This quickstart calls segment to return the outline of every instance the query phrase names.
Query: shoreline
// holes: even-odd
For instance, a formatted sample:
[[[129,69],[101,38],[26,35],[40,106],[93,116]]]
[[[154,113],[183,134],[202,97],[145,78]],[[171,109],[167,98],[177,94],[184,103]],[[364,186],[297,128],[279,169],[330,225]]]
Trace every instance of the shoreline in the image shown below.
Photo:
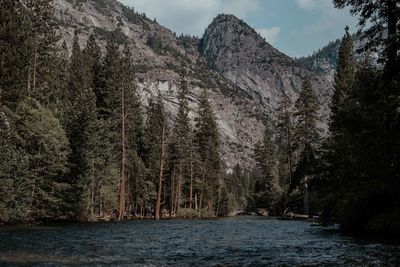
[[[158,221],[179,221],[177,220],[186,221],[205,221],[210,220],[215,221],[221,219],[247,217],[257,219],[264,219],[282,221],[288,221],[309,223],[311,227],[319,226],[329,233],[352,237],[352,238],[364,240],[372,240],[381,243],[387,243],[395,245],[400,245],[400,235],[385,232],[381,233],[364,231],[351,231],[338,226],[334,228],[330,227],[335,224],[323,225],[314,220],[308,220],[290,219],[279,216],[270,216],[248,215],[238,215],[236,216],[204,217],[194,218],[181,217],[165,218],[161,218]],[[139,221],[157,221],[155,218],[133,218],[135,219],[113,220],[87,220],[71,219],[49,220],[39,221],[26,223],[10,224],[0,224],[0,230],[35,227],[36,226],[45,228],[60,225],[77,224],[94,225],[100,223],[110,224],[119,222],[121,223]]]

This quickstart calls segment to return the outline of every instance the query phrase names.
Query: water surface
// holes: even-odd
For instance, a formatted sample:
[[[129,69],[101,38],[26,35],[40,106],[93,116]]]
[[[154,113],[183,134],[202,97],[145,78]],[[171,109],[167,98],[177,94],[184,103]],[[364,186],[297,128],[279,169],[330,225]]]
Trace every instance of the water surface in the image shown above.
[[[208,220],[129,221],[125,222],[85,224],[58,224],[51,226],[7,227],[0,228],[0,266],[107,266],[111,265],[128,266],[290,266],[296,265],[319,266],[384,266],[400,264],[400,245],[390,244],[380,241],[355,238],[319,227],[312,227],[308,222],[284,221],[255,217],[239,217],[230,219]]]

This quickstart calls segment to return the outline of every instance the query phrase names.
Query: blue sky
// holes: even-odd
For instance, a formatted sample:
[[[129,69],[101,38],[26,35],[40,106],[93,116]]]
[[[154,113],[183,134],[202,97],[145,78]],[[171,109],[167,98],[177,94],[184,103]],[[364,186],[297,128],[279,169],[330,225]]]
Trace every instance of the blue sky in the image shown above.
[[[347,24],[351,30],[355,32],[357,19],[349,14],[349,10],[339,10],[334,8],[331,0],[119,0],[125,5],[134,7],[136,11],[143,12],[150,18],[156,18],[158,22],[179,34],[188,34],[201,36],[208,25],[218,13],[231,13],[242,19],[254,28],[274,46],[281,51],[292,57],[305,56],[324,46],[329,42],[341,37]]]

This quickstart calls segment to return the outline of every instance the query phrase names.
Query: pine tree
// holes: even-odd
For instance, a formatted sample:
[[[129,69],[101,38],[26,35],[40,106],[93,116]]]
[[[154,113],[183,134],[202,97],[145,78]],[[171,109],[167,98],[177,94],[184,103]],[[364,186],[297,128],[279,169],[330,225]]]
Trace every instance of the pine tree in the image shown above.
[[[101,76],[101,80],[98,82],[102,85],[95,89],[96,95],[97,101],[96,101],[99,111],[100,116],[102,116],[105,120],[109,120],[113,115],[114,117],[113,111],[117,105],[117,99],[119,95],[115,94],[118,90],[118,86],[120,82],[120,56],[119,47],[113,37],[107,42],[105,55],[102,64],[103,68]],[[115,130],[115,126],[114,129],[110,129],[111,131]]]
[[[147,115],[148,119],[147,120],[145,134],[145,155],[144,159],[148,175],[148,180],[153,182],[157,187],[157,192],[155,218],[160,219],[161,197],[162,191],[163,189],[164,171],[166,163],[166,141],[168,134],[167,120],[161,93],[159,93],[156,101],[150,97]]]
[[[330,178],[336,180],[336,182],[343,179],[346,175],[345,172],[349,171],[352,168],[348,168],[351,163],[352,153],[351,149],[352,145],[348,133],[349,122],[350,117],[354,115],[349,112],[353,104],[353,100],[351,99],[354,80],[356,71],[353,56],[353,43],[347,27],[346,29],[346,33],[343,37],[339,51],[338,65],[336,70],[335,77],[334,90],[331,102],[331,115],[329,124],[330,136],[327,141],[326,145],[328,152],[326,155],[330,169]]]
[[[28,94],[38,99],[44,104],[49,105],[50,102],[48,92],[53,90],[52,86],[57,86],[57,68],[55,68],[54,64],[58,48],[57,45],[59,38],[57,31],[58,26],[54,16],[53,0],[24,0],[24,2],[28,11],[29,20],[31,25],[31,30],[30,34],[31,38],[29,56],[27,84]]]
[[[392,0],[366,1],[344,0],[334,0],[335,6],[339,8],[350,7],[352,13],[360,15],[359,24],[362,31],[362,35],[368,39],[364,48],[368,51],[384,51],[380,55],[379,60],[384,63],[384,69],[380,70],[373,66],[366,60],[357,66],[356,72],[352,62],[351,49],[351,43],[347,33],[342,40],[340,57],[335,79],[335,90],[332,102],[332,113],[330,125],[331,136],[328,140],[322,158],[322,170],[319,176],[320,195],[322,196],[323,217],[328,220],[333,216],[340,222],[343,228],[358,231],[366,230],[375,232],[398,233],[398,227],[393,227],[398,220],[400,187],[398,183],[399,175],[399,144],[398,132],[400,128],[398,112],[399,83],[398,79],[399,69],[399,19],[398,12],[400,8],[398,1]]]
[[[86,192],[86,205],[90,211],[90,217],[93,218],[97,214],[101,217],[105,214],[115,209],[117,181],[115,179],[117,169],[115,159],[113,152],[114,133],[112,129],[111,118],[111,107],[108,108],[108,116],[105,116],[104,109],[105,111],[104,101],[99,101],[102,93],[106,92],[105,81],[103,74],[102,55],[101,50],[94,36],[95,35],[91,35],[88,40],[85,48],[82,54],[89,70],[89,80],[92,96],[90,99],[90,114],[95,114],[96,120],[93,119],[93,125],[96,132],[92,132],[90,146],[92,148],[91,152],[94,156],[91,161],[90,184],[87,188]],[[93,110],[93,100],[95,104],[95,108]]]
[[[65,119],[65,128],[67,132],[70,143],[71,151],[69,162],[70,166],[71,196],[71,203],[76,214],[80,216],[88,217],[90,212],[93,217],[93,204],[90,200],[93,196],[93,192],[94,180],[97,173],[96,168],[97,152],[97,148],[100,142],[98,134],[100,126],[97,117],[96,99],[93,91],[91,87],[91,78],[90,63],[88,59],[80,48],[77,35],[75,35],[69,69],[68,95],[69,107],[66,112]]]
[[[341,44],[339,51],[338,65],[336,71],[334,79],[334,90],[331,102],[331,118],[329,127],[332,135],[336,135],[336,131],[340,131],[340,118],[342,112],[346,111],[346,107],[348,100],[349,94],[349,90],[351,90],[352,83],[354,82],[355,68],[355,64],[353,56],[353,42],[351,36],[348,31],[350,29],[346,26],[346,32],[342,39]]]
[[[211,212],[216,193],[219,194],[223,184],[222,178],[220,175],[221,166],[219,136],[218,129],[214,112],[210,103],[207,91],[204,89],[200,97],[198,111],[198,116],[196,119],[196,131],[195,135],[196,141],[195,141],[201,163],[200,163],[202,171],[200,189],[199,209],[202,209],[203,202],[203,198],[208,199],[207,208]]]
[[[46,92],[45,97],[45,106],[52,110],[56,117],[62,121],[65,112],[69,105],[68,94],[69,70],[69,53],[65,40],[59,48],[52,57],[52,79],[49,79],[49,86],[50,90]]]
[[[188,156],[188,150],[190,143],[190,123],[188,115],[189,114],[188,95],[188,88],[184,67],[183,68],[180,77],[180,82],[178,90],[178,112],[174,122],[173,135],[172,139],[174,143],[172,143],[175,155],[173,160],[177,166],[177,174],[176,189],[174,205],[175,209],[174,212],[180,211],[179,210],[182,203],[182,188],[185,182],[185,167],[187,162]]]
[[[8,109],[1,110],[0,126],[6,125],[0,132],[1,139],[8,142],[0,150],[2,156],[6,157],[6,161],[0,164],[0,180],[6,182],[0,186],[0,194],[6,195],[0,206],[5,205],[5,211],[6,217],[1,217],[1,220],[6,220],[10,222],[27,222],[49,218],[56,218],[62,215],[67,204],[63,198],[66,186],[62,178],[67,169],[67,161],[69,150],[66,135],[59,122],[50,111],[42,106],[34,99],[28,98],[18,104],[15,112]]]
[[[29,45],[31,41],[30,36],[31,27],[27,12],[21,2],[17,1],[1,0],[0,3],[0,59],[0,104],[14,107],[15,108],[19,101],[27,96],[27,81],[28,71]]]
[[[260,169],[262,175],[262,179],[258,183],[256,192],[256,202],[263,207],[267,206],[270,210],[274,209],[277,198],[278,175],[277,171],[277,150],[274,141],[273,133],[269,126],[266,126],[262,141],[256,144],[254,153],[258,168]]]
[[[400,3],[396,0],[369,0],[365,1],[353,0],[334,0],[335,7],[340,8],[350,7],[351,13],[353,14],[360,15],[359,20],[359,25],[361,29],[365,29],[363,35],[367,40],[364,49],[378,51],[380,47],[384,47],[381,57],[382,60],[385,64],[385,70],[384,79],[389,83],[393,77],[399,75],[400,65],[400,57],[399,53],[400,47],[400,18],[399,14],[400,8]],[[386,31],[388,34],[381,34]]]
[[[146,177],[144,164],[142,159],[143,155],[143,135],[144,131],[142,110],[140,98],[135,85],[135,78],[134,67],[132,59],[131,48],[126,45],[120,58],[120,79],[117,85],[116,99],[115,103],[120,103],[114,107],[114,113],[117,122],[116,126],[120,135],[119,145],[120,154],[119,158],[120,162],[120,211],[119,216],[121,220],[125,213],[129,213],[131,204],[133,199],[137,200],[144,200],[145,191],[149,191],[148,185],[144,179],[145,175]]]
[[[96,106],[100,107],[102,103],[102,92],[104,89],[104,82],[102,78],[102,72],[103,68],[102,63],[102,54],[101,49],[96,40],[95,36],[91,33],[87,42],[84,52],[85,56],[89,62],[92,77],[91,82],[91,86],[96,96]]]
[[[315,143],[318,139],[319,135],[317,131],[316,125],[318,118],[318,109],[319,109],[317,100],[309,78],[303,79],[302,89],[300,93],[298,98],[295,103],[295,109],[294,116],[296,125],[294,134],[298,149],[300,151],[311,149],[313,148]]]
[[[279,175],[283,183],[287,184],[289,188],[293,180],[294,165],[294,156],[293,151],[294,147],[293,140],[293,128],[294,128],[292,115],[292,105],[291,101],[287,95],[284,92],[281,97],[277,111],[277,138],[279,150],[278,154],[279,162]]]
[[[308,206],[308,184],[310,181],[311,177],[314,173],[315,165],[315,153],[316,147],[319,141],[319,136],[316,125],[318,118],[318,103],[310,81],[307,77],[303,82],[301,91],[297,100],[296,99],[294,116],[296,122],[294,135],[297,146],[297,153],[299,153],[299,159],[293,176],[294,180],[290,189],[291,190],[298,185],[302,181],[304,185],[304,207],[303,212],[308,215],[309,210]]]

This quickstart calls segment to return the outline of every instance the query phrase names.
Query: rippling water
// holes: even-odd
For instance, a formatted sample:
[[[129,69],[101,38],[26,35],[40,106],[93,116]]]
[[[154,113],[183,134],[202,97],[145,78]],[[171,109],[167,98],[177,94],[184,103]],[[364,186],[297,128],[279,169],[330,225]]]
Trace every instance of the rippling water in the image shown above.
[[[230,219],[208,220],[134,221],[124,222],[87,224],[67,224],[51,226],[15,227],[0,228],[0,265],[51,266],[79,265],[84,266],[107,266],[111,265],[128,266],[283,266],[303,265],[327,266],[384,266],[400,264],[400,245],[386,244],[375,241],[351,238],[319,227],[312,227],[307,222],[283,221],[254,217],[239,217]]]

